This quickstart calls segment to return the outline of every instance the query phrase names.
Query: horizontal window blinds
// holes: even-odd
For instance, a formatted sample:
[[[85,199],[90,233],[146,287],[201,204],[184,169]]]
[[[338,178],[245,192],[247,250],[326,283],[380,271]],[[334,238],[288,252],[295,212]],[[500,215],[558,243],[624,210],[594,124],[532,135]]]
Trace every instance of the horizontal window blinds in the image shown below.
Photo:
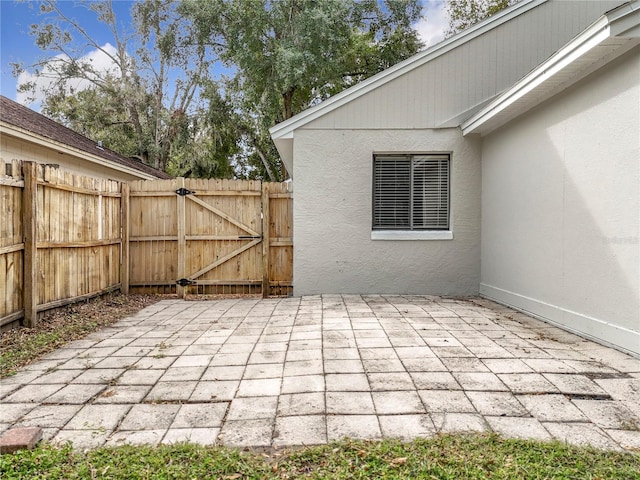
[[[374,160],[373,229],[440,230],[449,229],[449,195],[450,163],[448,155],[391,155],[387,156],[376,156]]]

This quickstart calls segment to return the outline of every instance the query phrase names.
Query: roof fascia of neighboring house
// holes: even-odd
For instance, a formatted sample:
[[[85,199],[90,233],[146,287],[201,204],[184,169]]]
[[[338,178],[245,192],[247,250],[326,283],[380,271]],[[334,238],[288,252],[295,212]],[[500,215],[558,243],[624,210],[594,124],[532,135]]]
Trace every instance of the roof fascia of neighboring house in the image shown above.
[[[606,13],[554,54],[490,103],[461,124],[463,135],[474,134],[486,135],[514,118],[567,88],[602,66],[640,43],[640,0],[635,0],[624,4]]]
[[[47,137],[20,128],[0,120],[0,133],[7,135],[47,148],[51,148],[68,155],[83,159],[101,166],[146,180],[158,179],[158,177],[137,169],[106,160],[96,155],[51,139]]]
[[[441,42],[345,90],[283,122],[276,125],[269,130],[271,135],[279,150],[285,143],[278,140],[293,140],[293,131],[375,89],[409,72],[471,40],[528,11],[549,0],[523,0],[511,7],[500,12],[452,37]]]

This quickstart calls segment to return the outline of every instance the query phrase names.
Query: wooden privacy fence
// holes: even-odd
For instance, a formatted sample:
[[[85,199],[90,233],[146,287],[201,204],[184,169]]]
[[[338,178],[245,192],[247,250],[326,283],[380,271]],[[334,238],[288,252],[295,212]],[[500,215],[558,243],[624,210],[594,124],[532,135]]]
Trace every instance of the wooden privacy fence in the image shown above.
[[[290,295],[292,291],[292,194],[288,183],[262,183],[258,181],[179,179],[125,183],[70,174],[53,167],[18,161],[7,163],[0,160],[0,327],[24,319],[24,325],[33,326],[37,321],[37,313],[114,290],[186,294],[229,293],[275,295]]]
[[[4,279],[0,278],[0,326],[22,319],[27,326],[33,326],[39,312],[120,288],[121,208],[121,186],[118,182],[73,175],[48,166],[16,161],[6,164],[0,160],[0,275],[5,274]]]
[[[293,243],[292,238],[292,196],[289,183],[263,183],[256,181],[178,178],[170,180],[139,181],[131,183],[124,199],[129,228],[126,233],[129,249],[125,252],[130,264],[128,284],[133,291],[175,293],[181,297],[189,293],[208,294],[249,294],[262,292],[264,296],[292,294]]]

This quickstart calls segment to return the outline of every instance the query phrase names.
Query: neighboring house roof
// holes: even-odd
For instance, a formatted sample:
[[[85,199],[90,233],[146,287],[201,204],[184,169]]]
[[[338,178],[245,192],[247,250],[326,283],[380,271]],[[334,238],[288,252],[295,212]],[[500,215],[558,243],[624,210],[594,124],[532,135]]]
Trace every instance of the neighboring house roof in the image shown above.
[[[34,141],[58,149],[66,149],[88,161],[112,168],[144,179],[163,178],[171,178],[168,174],[136,160],[125,157],[107,148],[100,147],[92,140],[28,108],[5,97],[0,95],[0,128],[2,132],[29,141]]]
[[[567,88],[610,61],[640,44],[640,0],[636,0],[622,5],[605,14],[539,66],[460,125],[464,135],[475,133],[486,134],[498,128],[514,118]]]

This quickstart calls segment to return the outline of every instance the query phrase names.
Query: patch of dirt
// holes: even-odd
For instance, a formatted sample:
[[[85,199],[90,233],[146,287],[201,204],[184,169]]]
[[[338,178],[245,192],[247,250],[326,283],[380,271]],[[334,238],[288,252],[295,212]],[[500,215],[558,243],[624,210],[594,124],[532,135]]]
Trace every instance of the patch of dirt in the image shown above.
[[[31,363],[41,356],[54,350],[71,341],[84,338],[87,334],[135,313],[167,297],[168,296],[113,293],[56,309],[45,313],[38,321],[37,327],[31,328],[20,327],[0,332],[0,357],[11,357],[15,358],[9,368],[13,370]]]

